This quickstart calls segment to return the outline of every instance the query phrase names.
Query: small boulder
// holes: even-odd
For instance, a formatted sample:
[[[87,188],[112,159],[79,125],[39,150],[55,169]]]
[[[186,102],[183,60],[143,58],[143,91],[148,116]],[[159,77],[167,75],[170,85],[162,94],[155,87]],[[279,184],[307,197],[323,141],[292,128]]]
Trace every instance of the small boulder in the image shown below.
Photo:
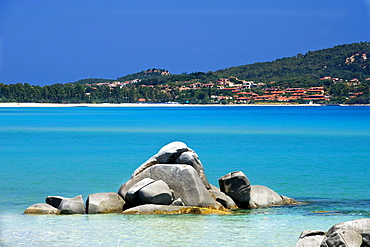
[[[150,178],[144,178],[131,186],[127,191],[125,194],[121,194],[122,197],[129,202],[135,205],[138,205],[139,193],[140,190],[144,187],[156,181]]]
[[[46,203],[37,203],[27,208],[24,212],[24,214],[56,214],[58,211],[58,209]]]
[[[250,194],[249,207],[251,208],[266,207],[274,205],[283,205],[283,201],[281,196],[271,189],[265,186],[259,185],[251,185]]]
[[[84,214],[84,201],[81,195],[80,195],[73,198],[66,198],[62,200],[58,208],[59,212],[59,214]]]
[[[150,158],[135,170],[131,177],[132,178],[139,174],[146,169],[156,164],[171,164],[175,163],[176,159],[184,152],[190,150],[185,143],[177,141],[168,144],[162,147],[158,152],[158,153]]]
[[[125,201],[116,193],[112,192],[108,193],[100,193],[90,194],[86,202],[86,211],[88,214],[107,213],[111,213],[122,212],[123,206],[125,205]]]
[[[296,247],[319,247],[325,236],[325,232],[321,231],[316,231],[304,230],[301,234],[295,246]]]
[[[157,161],[161,164],[174,164],[176,160],[183,152],[190,151],[191,149],[187,147],[185,143],[177,141],[169,143],[160,149],[156,156]]]
[[[58,208],[60,204],[63,199],[67,199],[65,197],[59,196],[48,196],[45,201],[46,201],[46,203],[56,208]]]
[[[237,209],[238,207],[233,200],[233,199],[228,196],[220,190],[220,189],[213,185],[211,185],[211,189],[208,190],[216,201],[218,202],[224,207],[228,209]]]
[[[184,164],[191,165],[197,172],[203,183],[208,190],[210,185],[205,175],[203,166],[199,159],[198,155],[183,142],[175,141],[177,142],[172,142],[166,145],[159,150],[157,154],[156,154],[150,158],[135,170],[130,178],[133,178],[145,170],[154,165],[159,164]]]
[[[142,188],[139,192],[139,199],[142,204],[150,204],[169,205],[172,201],[173,199],[171,190],[167,184],[163,181],[162,180],[158,180],[154,182],[153,182]]]
[[[219,184],[221,192],[222,192],[231,197],[238,207],[243,208],[249,208],[250,192],[251,188],[249,179],[248,179],[244,173],[240,171],[236,171],[236,172],[229,173],[219,179]]]

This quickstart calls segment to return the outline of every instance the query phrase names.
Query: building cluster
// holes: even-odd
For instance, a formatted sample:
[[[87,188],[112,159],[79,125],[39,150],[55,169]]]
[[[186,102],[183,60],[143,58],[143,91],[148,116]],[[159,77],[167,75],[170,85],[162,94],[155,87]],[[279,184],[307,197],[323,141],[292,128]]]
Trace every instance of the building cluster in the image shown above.
[[[247,103],[251,101],[274,101],[285,102],[302,100],[307,101],[326,101],[330,99],[325,93],[324,87],[312,87],[307,89],[303,88],[288,88],[284,90],[277,88],[267,88],[263,90],[263,96],[256,93],[250,92],[241,92],[235,91],[236,94],[232,97],[236,102],[243,103]]]
[[[219,78],[217,81],[204,83],[197,81],[188,81],[173,85],[141,85],[139,86],[155,89],[159,89],[161,92],[169,94],[175,90],[177,90],[181,93],[190,90],[195,90],[211,88],[215,89],[219,89],[218,95],[208,95],[213,103],[225,101],[231,103],[237,103],[264,102],[295,102],[300,101],[324,103],[329,101],[330,97],[323,86],[306,88],[290,88],[282,89],[278,87],[268,87],[263,83],[256,83],[253,81],[240,80],[235,77],[230,77],[228,78]],[[101,83],[87,84],[94,88],[96,86],[107,86],[112,89],[118,87],[122,88],[130,84],[137,83],[141,81],[140,79],[133,79],[135,80],[121,82],[119,81],[112,81]],[[357,86],[361,84],[359,80],[355,78],[351,80],[347,81],[334,77],[326,76],[319,79],[322,81],[329,80],[335,83],[344,83],[350,86]],[[144,102],[147,100],[141,97],[138,102]],[[361,92],[360,93],[356,93],[351,97],[357,97]],[[258,90],[250,90],[254,88],[261,88]],[[151,73],[160,71],[148,71]],[[268,84],[273,85],[274,81]],[[222,93],[223,90],[226,93]],[[365,80],[370,80],[369,78]]]
[[[206,88],[215,87],[219,89],[229,90],[238,89],[251,89],[252,87],[261,86],[265,84],[263,83],[259,83],[257,84],[252,81],[239,80],[239,79],[235,77],[232,77],[228,78],[221,78],[215,82],[213,83],[206,83],[196,82],[191,84],[187,86],[184,85],[179,88],[180,91],[195,89]]]
[[[141,81],[140,79],[133,79],[135,80],[120,82],[122,81],[110,81],[99,83],[95,83],[85,84],[90,87],[103,86],[107,86],[112,89],[113,88],[118,87],[122,88],[127,85],[130,84],[137,83]]]
[[[217,95],[212,95],[211,98],[216,101],[220,101],[224,100],[233,101],[239,103],[248,103],[252,101],[274,101],[285,102],[301,100],[310,101],[329,101],[329,96],[325,95],[325,91],[324,87],[311,87],[307,89],[305,88],[289,88],[285,89],[273,88],[265,88],[262,95],[250,91],[251,87],[257,87],[264,86],[264,83],[256,83],[252,81],[239,80],[234,76],[232,81],[230,78],[221,78],[214,83],[206,83],[206,84],[198,82],[191,84],[188,86],[180,86],[179,91],[212,87],[217,87],[218,89],[231,91],[235,95],[231,96]]]

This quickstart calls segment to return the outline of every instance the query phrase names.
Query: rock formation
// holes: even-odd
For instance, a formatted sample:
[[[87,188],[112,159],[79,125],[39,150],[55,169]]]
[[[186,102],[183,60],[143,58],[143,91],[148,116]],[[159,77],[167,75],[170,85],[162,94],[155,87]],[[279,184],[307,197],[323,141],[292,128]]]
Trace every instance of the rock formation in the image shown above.
[[[76,214],[89,213],[87,214],[124,212],[146,213],[180,213],[222,213],[239,208],[252,208],[295,203],[293,199],[281,196],[274,191],[264,186],[256,185],[251,185],[249,180],[243,172],[238,171],[227,174],[219,179],[220,189],[212,185],[207,180],[203,166],[197,154],[183,142],[173,142],[166,145],[135,170],[130,179],[119,188],[118,193],[97,193],[89,195],[86,204],[86,213],[82,196],[78,196],[74,198],[68,198],[60,196],[47,196],[45,204],[36,204],[27,209],[24,213],[43,213]]]
[[[184,143],[180,142],[173,142],[160,149],[158,153],[153,156],[135,170],[130,179],[119,188],[118,192],[100,193],[90,194],[86,202],[86,211],[85,213],[84,201],[81,195],[71,198],[59,196],[48,196],[45,203],[34,204],[25,210],[25,214],[86,214],[109,213],[140,214],[230,214],[234,208],[248,209],[296,203],[294,199],[280,195],[266,186],[258,185],[252,185],[246,175],[241,171],[237,171],[226,174],[219,179],[219,188],[210,184],[205,175],[204,168],[197,154]],[[336,246],[351,247],[370,247],[370,217],[336,224],[326,232],[320,231],[303,231],[296,243],[296,247],[332,247]]]

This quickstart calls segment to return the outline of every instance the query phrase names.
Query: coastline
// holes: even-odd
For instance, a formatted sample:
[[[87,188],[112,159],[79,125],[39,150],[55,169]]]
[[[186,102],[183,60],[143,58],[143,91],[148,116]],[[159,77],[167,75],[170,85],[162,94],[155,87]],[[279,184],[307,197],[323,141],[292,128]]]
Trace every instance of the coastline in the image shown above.
[[[121,103],[117,104],[111,103],[69,103],[65,104],[57,103],[0,103],[0,108],[3,107],[232,107],[245,106],[249,107],[272,106],[288,106],[299,107],[316,106],[314,107],[321,106],[339,106],[343,107],[350,106],[370,106],[370,104],[356,104],[352,105],[342,104],[337,105],[315,104],[290,104],[286,103],[268,104],[191,104],[169,103]]]
[[[230,104],[226,105],[220,104],[189,104],[167,103],[122,103],[118,104],[108,103],[70,103],[66,104],[52,103],[0,103],[0,107],[220,107],[251,106],[296,106],[294,107],[301,106],[324,106],[320,104]]]

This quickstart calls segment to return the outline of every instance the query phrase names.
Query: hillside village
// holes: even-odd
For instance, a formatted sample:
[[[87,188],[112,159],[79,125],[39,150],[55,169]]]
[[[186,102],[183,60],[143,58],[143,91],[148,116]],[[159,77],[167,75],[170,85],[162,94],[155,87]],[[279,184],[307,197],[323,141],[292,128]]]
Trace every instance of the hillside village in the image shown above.
[[[259,83],[252,81],[240,80],[236,77],[231,77],[227,78],[220,78],[214,82],[203,83],[198,81],[194,81],[180,82],[174,85],[153,85],[140,84],[141,79],[137,79],[122,82],[116,81],[92,84],[86,84],[93,89],[104,86],[109,87],[111,91],[117,87],[123,89],[131,84],[139,84],[138,87],[144,87],[153,90],[158,90],[169,95],[175,91],[180,93],[192,90],[207,91],[206,89],[217,89],[218,94],[209,95],[210,103],[216,103],[241,104],[274,102],[279,103],[311,103],[330,104],[331,96],[329,91],[324,85],[315,87],[303,88],[290,88],[274,87],[275,82],[270,82],[269,84]],[[338,78],[333,78],[329,75],[318,79],[321,81],[330,81],[333,83],[343,83],[349,87],[354,89],[362,83],[355,78],[348,81]],[[356,98],[364,93],[354,90],[348,98]],[[141,97],[136,100],[141,103],[150,102],[154,101],[147,97]],[[366,78],[365,81],[370,81],[370,78]],[[170,75],[169,71],[166,75]]]

